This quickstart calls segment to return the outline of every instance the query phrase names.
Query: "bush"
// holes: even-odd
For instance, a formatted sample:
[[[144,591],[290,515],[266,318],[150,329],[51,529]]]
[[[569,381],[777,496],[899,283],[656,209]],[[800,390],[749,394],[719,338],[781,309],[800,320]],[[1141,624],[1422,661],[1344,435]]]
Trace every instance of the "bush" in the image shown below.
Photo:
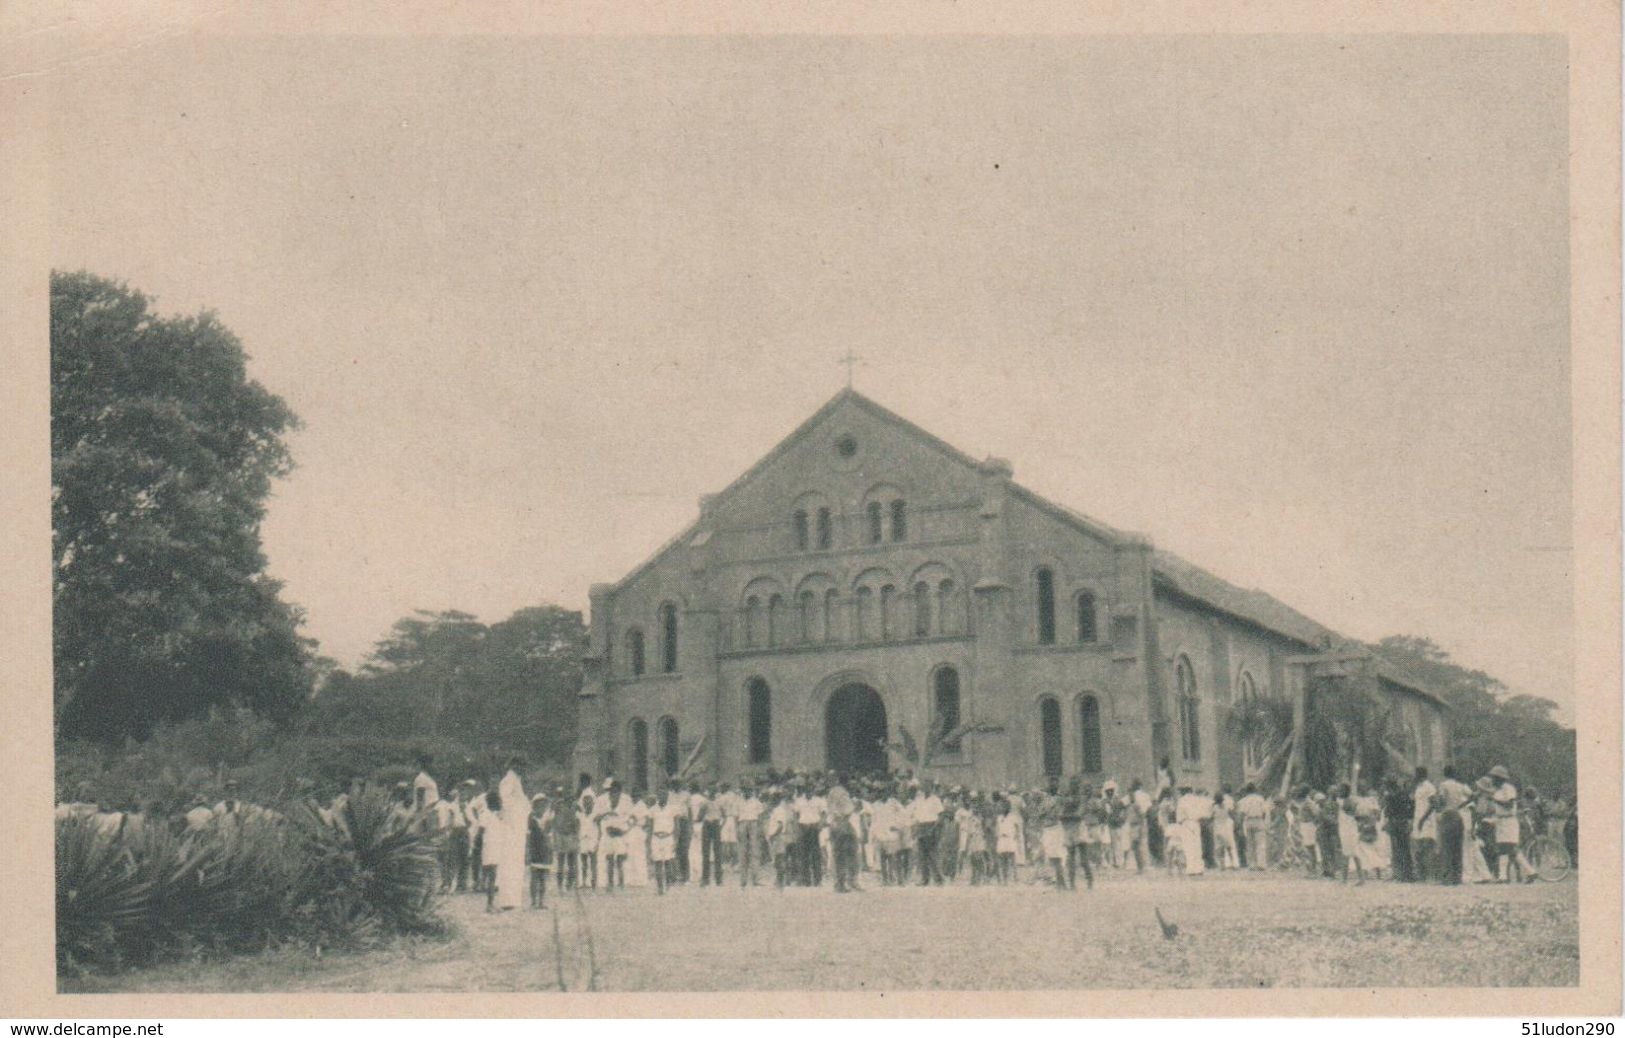
[[[180,832],[156,821],[109,831],[92,816],[59,818],[56,831],[58,964],[61,969],[115,968],[198,950],[243,951],[285,941],[360,946],[394,934],[434,934],[443,930],[434,898],[438,869],[434,838],[415,817],[393,810],[385,790],[357,793],[331,821],[306,804],[296,807],[288,817],[269,812],[218,821],[203,829]]]
[[[384,930],[401,933],[430,933],[441,928],[433,900],[439,877],[436,840],[417,815],[400,812],[385,789],[373,788],[348,797],[342,808],[327,817],[307,804],[295,814],[306,864],[301,901],[325,923],[317,930],[352,935],[380,924]]]

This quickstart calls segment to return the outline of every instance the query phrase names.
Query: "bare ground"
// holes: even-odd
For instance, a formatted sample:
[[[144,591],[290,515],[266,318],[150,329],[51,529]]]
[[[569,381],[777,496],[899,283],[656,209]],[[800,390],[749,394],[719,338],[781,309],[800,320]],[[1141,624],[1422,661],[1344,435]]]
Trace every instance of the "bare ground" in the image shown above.
[[[323,956],[287,949],[222,961],[180,963],[114,975],[62,979],[62,991],[208,992],[379,991],[405,992],[571,990],[638,991],[1167,988],[1208,987],[1568,986],[1579,982],[1575,883],[1450,888],[1375,882],[1356,887],[1292,876],[1231,874],[1191,879],[1108,874],[1092,892],[1066,894],[1026,882],[1009,887],[876,888],[841,897],[829,891],[682,887],[661,898],[650,888],[549,898],[545,910],[486,915],[482,899],[468,894],[449,899],[445,909],[457,932],[447,941],[401,941],[381,951]],[[1154,919],[1155,906],[1180,930],[1167,940]]]

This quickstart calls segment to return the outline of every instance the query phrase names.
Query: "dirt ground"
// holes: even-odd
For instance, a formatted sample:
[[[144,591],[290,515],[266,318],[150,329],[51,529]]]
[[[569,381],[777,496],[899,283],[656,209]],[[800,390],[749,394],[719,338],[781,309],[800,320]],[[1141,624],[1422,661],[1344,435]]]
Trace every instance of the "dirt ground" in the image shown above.
[[[185,963],[111,976],[63,980],[63,991],[228,992],[341,991],[642,991],[1166,988],[1203,987],[1567,986],[1579,983],[1575,881],[1527,886],[1445,887],[1374,882],[1358,887],[1292,876],[1232,873],[1188,879],[1108,873],[1093,890],[1062,894],[1037,883],[1005,887],[879,888],[839,897],[829,890],[683,886],[660,898],[652,888],[549,898],[545,910],[486,915],[481,897],[457,895],[446,906],[457,931],[451,940],[403,942],[384,950],[348,955],[279,951],[220,962]],[[1179,928],[1177,936],[1165,939],[1153,909]]]

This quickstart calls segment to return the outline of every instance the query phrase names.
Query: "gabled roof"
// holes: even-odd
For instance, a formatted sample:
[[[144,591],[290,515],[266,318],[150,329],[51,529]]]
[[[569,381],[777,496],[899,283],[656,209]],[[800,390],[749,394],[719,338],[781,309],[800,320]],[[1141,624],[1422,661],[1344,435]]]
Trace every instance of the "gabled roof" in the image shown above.
[[[1350,641],[1263,591],[1241,588],[1169,552],[1152,551],[1153,580],[1167,590],[1294,641],[1313,652],[1328,644],[1341,645]],[[957,463],[977,470],[983,466],[975,458],[847,386],[835,395],[715,497],[729,495],[766,469],[840,406],[848,403],[895,427]],[[1012,481],[1011,494],[1086,534],[1118,546],[1150,543],[1143,536],[1119,530],[1050,500]],[[616,583],[617,589],[631,582],[670,551],[692,538],[704,522],[698,519]],[[1414,678],[1379,655],[1378,675],[1441,705],[1445,702]]]

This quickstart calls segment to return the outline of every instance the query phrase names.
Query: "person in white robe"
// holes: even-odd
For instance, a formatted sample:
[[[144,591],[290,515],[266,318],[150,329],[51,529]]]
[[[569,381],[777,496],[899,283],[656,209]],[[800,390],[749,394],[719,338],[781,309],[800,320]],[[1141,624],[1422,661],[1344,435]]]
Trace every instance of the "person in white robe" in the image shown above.
[[[519,776],[511,768],[499,783],[498,790],[501,806],[494,814],[488,814],[486,836],[487,864],[495,865],[495,894],[492,902],[497,910],[510,910],[521,906],[529,884],[526,857],[530,803]]]
[[[649,855],[647,823],[649,806],[646,802],[629,796],[626,804],[625,819],[627,827],[626,838],[625,885],[639,887],[649,885]]]

